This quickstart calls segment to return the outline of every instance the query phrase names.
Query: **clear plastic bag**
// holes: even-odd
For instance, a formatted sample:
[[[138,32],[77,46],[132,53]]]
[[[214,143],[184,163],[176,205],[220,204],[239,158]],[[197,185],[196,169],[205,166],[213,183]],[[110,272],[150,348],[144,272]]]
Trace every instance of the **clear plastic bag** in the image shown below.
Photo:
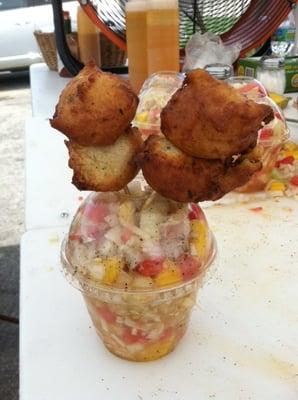
[[[199,33],[194,34],[190,39],[187,44],[185,50],[186,55],[184,64],[183,71],[186,71],[198,68],[204,68],[208,64],[216,63],[227,64],[233,64],[239,56],[241,48],[241,44],[237,43],[229,46],[223,44],[219,36],[209,32],[203,34]]]

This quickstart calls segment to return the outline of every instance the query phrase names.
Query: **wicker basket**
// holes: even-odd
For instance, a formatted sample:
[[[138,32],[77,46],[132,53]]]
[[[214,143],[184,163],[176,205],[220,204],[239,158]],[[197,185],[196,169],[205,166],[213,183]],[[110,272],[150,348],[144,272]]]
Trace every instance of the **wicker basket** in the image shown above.
[[[39,46],[43,57],[45,62],[51,71],[52,70],[57,71],[58,67],[57,62],[57,52],[55,34],[54,32],[48,33],[47,32],[35,31],[34,34]],[[127,57],[125,52],[116,46],[108,39],[104,35],[100,34],[101,60],[102,67],[121,66],[125,65]],[[67,35],[67,41],[69,48],[71,52],[74,57],[78,58],[77,33],[72,33]]]
[[[48,33],[48,32],[35,31],[34,34],[39,46],[43,57],[45,62],[50,70],[56,71],[58,70],[57,51],[55,33],[53,32]],[[78,57],[77,40],[77,33],[72,33],[66,35],[67,42],[70,50],[73,56],[77,58]]]
[[[125,65],[127,58],[127,57],[126,53],[111,42],[107,37],[102,34],[100,36],[101,58],[101,66],[104,67],[121,66]]]
[[[50,70],[57,70],[57,53],[56,46],[55,33],[53,32],[49,33],[45,33],[40,31],[36,31],[35,30],[34,35],[37,41],[43,57],[46,63]]]

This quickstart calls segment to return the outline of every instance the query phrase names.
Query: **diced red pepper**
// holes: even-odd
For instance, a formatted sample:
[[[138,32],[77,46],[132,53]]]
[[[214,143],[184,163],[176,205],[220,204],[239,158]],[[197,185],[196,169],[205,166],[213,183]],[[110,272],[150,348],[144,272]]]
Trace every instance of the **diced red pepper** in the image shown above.
[[[139,273],[145,276],[152,277],[156,276],[163,268],[163,263],[164,259],[162,258],[157,259],[145,260],[138,265],[137,269]]]
[[[185,254],[186,255],[182,255],[178,260],[178,263],[180,266],[184,280],[188,280],[194,277],[198,274],[200,266],[200,262],[195,258],[191,255]]]
[[[106,204],[101,203],[93,204],[91,203],[86,205],[83,211],[84,216],[91,221],[98,223],[103,221],[105,217],[109,214],[109,210]]]
[[[263,128],[260,133],[260,140],[267,140],[272,138],[273,134],[273,129],[271,128]]]
[[[103,306],[101,307],[97,307],[97,311],[100,316],[107,322],[110,323],[114,323],[116,320],[116,316],[107,306]]]
[[[298,176],[295,176],[291,178],[290,183],[295,186],[298,186]]]
[[[189,221],[190,220],[197,219],[201,220],[205,220],[205,217],[202,210],[201,209],[197,204],[193,203],[191,203],[190,206],[191,210],[188,214]]]
[[[290,164],[292,165],[294,163],[295,159],[293,156],[290,156],[286,157],[282,159],[277,161],[275,165],[278,169],[279,168],[281,164],[282,165]]]
[[[140,330],[137,331],[136,334],[132,334],[132,329],[128,327],[125,327],[122,335],[122,339],[125,343],[126,344],[142,343],[142,344],[147,342],[149,340],[143,336]]]

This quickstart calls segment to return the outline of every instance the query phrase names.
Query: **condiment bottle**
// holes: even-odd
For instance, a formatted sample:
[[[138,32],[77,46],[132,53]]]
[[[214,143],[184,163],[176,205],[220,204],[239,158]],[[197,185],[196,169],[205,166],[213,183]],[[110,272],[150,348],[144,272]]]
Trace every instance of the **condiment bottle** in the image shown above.
[[[147,23],[147,34],[148,68],[148,74],[150,74],[161,71],[179,71],[179,15],[178,0],[148,0]]]
[[[99,31],[89,18],[81,7],[78,7],[77,14],[77,25],[78,37],[79,57],[82,63],[86,64],[89,60],[94,60],[99,67],[101,65],[100,48]]]
[[[64,28],[64,30],[66,34],[70,34],[71,32],[71,20],[69,11],[63,11]]]
[[[179,71],[179,13],[177,0],[129,0],[126,5],[126,33],[129,71],[129,78],[136,92],[138,93],[147,77],[153,73],[161,71]]]
[[[263,57],[260,62],[260,64],[257,70],[257,79],[264,85],[268,92],[273,92],[279,94],[283,94],[285,90],[286,82],[285,72],[284,67],[284,59],[279,57]]]
[[[214,64],[209,64],[204,67],[204,70],[207,72],[215,78],[219,80],[223,80],[227,79],[231,77],[233,73],[233,69],[231,65],[218,63],[212,63]]]
[[[147,24],[146,22],[148,5],[148,1],[144,0],[131,0],[126,3],[126,35],[129,71],[129,80],[137,94],[148,76],[147,47]]]

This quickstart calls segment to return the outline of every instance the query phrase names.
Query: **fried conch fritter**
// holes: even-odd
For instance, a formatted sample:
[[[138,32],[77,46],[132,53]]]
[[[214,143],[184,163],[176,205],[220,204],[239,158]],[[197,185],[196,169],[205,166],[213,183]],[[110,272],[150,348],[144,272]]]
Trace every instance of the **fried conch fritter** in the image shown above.
[[[134,117],[138,103],[138,98],[129,85],[128,82],[116,75],[102,72],[94,62],[89,62],[76,77],[71,80],[62,92],[59,99],[53,119],[50,120],[51,126],[64,134],[70,139],[82,145],[91,146],[104,146],[113,144],[128,126]]]
[[[226,83],[215,79],[203,70],[198,69],[188,73],[184,81],[183,87],[175,93],[161,113],[161,130],[168,139],[181,150],[191,156],[210,159],[225,159],[234,155],[245,153],[254,147],[257,141],[258,131],[262,126],[262,122],[269,122],[274,116],[272,108],[264,104],[258,104],[242,95],[234,88]]]
[[[143,143],[140,134],[136,128],[128,128],[117,140],[113,145],[107,146],[84,146],[72,141],[64,141],[69,151],[69,165],[74,171],[72,182],[79,190],[86,190],[99,191],[103,192],[120,190],[124,187],[137,175],[139,168],[135,162],[136,154],[141,151]]]
[[[210,160],[192,157],[185,154],[175,147],[166,138],[155,136],[151,136],[146,141],[144,147],[144,151],[137,157],[142,169],[144,177],[148,184],[156,191],[163,196],[179,202],[195,202],[207,200],[217,200],[225,194],[239,186],[245,184],[256,171],[260,170],[262,165],[253,154],[240,157],[235,161]]]

